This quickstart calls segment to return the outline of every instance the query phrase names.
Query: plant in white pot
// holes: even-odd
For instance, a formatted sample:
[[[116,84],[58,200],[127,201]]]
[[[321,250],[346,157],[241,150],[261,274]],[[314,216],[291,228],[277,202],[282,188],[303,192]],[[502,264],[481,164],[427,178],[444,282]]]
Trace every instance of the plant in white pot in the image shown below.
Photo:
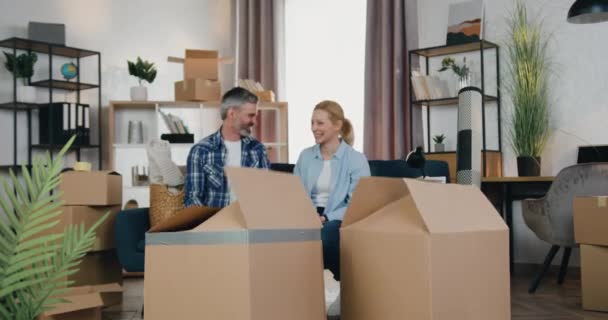
[[[138,78],[139,86],[131,87],[130,91],[131,101],[147,101],[147,88],[143,84],[143,80],[151,84],[155,80],[157,73],[156,68],[154,64],[148,61],[142,60],[139,56],[136,61],[137,62],[128,61],[129,74]]]
[[[17,101],[24,103],[32,103],[36,102],[36,88],[28,85],[28,79],[34,75],[34,66],[37,61],[37,55],[32,52],[24,53],[17,55],[7,52],[3,52],[6,58],[5,66],[8,71],[12,73],[15,78],[22,79],[22,85],[17,87]]]
[[[447,57],[442,60],[442,67],[437,71],[442,72],[448,70],[452,70],[454,74],[458,77],[458,90],[470,85],[470,69],[467,65],[466,61],[466,57],[463,57],[463,62],[460,66],[453,57]],[[456,96],[458,93],[456,91]]]
[[[509,79],[507,87],[513,104],[513,111],[509,121],[507,130],[509,142],[517,156],[518,176],[540,176],[541,155],[549,136],[549,97],[548,82],[551,69],[551,65],[547,50],[548,38],[543,32],[540,23],[529,21],[525,5],[521,1],[517,1],[513,12],[510,18],[510,31],[507,46],[510,63],[508,75]]]
[[[434,143],[435,141],[435,152],[444,152],[445,150],[445,146],[443,142],[444,142],[446,138],[444,134],[439,134],[441,135],[435,135],[433,138]]]

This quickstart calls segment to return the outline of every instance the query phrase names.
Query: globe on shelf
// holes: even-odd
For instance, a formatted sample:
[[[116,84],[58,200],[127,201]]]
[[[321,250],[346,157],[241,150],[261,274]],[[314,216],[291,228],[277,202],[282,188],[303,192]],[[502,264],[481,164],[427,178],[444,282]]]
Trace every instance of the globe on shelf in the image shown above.
[[[65,79],[68,81],[76,77],[77,73],[77,68],[75,64],[71,62],[62,65],[61,70],[61,72]]]

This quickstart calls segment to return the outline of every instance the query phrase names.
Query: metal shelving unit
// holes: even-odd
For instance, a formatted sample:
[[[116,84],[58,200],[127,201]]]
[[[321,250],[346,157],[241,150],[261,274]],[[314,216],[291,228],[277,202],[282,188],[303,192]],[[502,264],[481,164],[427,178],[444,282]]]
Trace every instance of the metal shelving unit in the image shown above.
[[[12,168],[20,170],[22,163],[18,162],[17,148],[18,144],[17,127],[17,114],[24,111],[27,116],[27,124],[28,132],[27,139],[28,153],[27,166],[32,164],[32,149],[44,149],[49,150],[52,157],[54,151],[61,149],[64,145],[56,144],[32,144],[32,111],[44,107],[53,108],[53,101],[53,94],[56,90],[60,90],[76,92],[76,104],[81,104],[81,90],[97,89],[98,141],[94,144],[72,146],[70,150],[75,151],[77,160],[80,161],[80,149],[98,149],[99,166],[101,170],[102,162],[101,103],[101,57],[100,52],[26,39],[14,37],[0,41],[0,47],[12,49],[12,54],[17,54],[18,50],[48,55],[48,79],[31,82],[28,78],[28,85],[48,89],[48,101],[39,103],[27,103],[18,101],[17,94],[17,78],[13,77],[13,92],[12,101],[6,102],[0,101],[0,109],[13,111],[13,164],[0,165],[0,169]],[[57,79],[53,79],[53,57],[61,57],[75,59],[75,64],[77,68],[76,81],[72,82]],[[81,60],[86,58],[97,60],[97,84],[80,82]],[[48,141],[54,142],[51,117],[49,117],[48,126]]]
[[[482,102],[482,161],[484,177],[486,174],[488,153],[502,153],[501,113],[500,84],[500,67],[499,46],[489,41],[483,40],[464,44],[444,46],[440,46],[418,49],[409,51],[408,59],[410,80],[412,75],[413,58],[416,56],[420,59],[424,59],[425,71],[426,75],[429,75],[429,59],[456,54],[471,53],[478,53],[480,57],[480,75],[481,79],[480,88],[483,97]],[[430,109],[434,106],[448,106],[453,105],[457,106],[458,102],[458,97],[453,97],[440,99],[422,100],[415,100],[413,87],[410,81],[410,114],[413,114],[414,108],[426,106],[427,149],[427,153],[432,154],[431,149],[431,122]],[[486,143],[486,103],[496,103],[497,107],[498,139],[498,150],[488,150]],[[495,95],[491,95],[486,92],[485,83],[485,60],[484,58],[486,50],[495,50],[496,58],[496,91]],[[414,136],[413,117],[410,117],[410,142],[413,147],[414,144]]]

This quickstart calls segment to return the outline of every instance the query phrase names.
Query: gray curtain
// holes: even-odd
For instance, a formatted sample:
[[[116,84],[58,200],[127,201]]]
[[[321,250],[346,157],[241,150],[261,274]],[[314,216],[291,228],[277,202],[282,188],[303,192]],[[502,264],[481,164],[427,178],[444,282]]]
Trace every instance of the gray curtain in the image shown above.
[[[397,159],[405,157],[411,148],[410,141],[409,82],[407,57],[408,53],[406,34],[406,0],[367,0],[367,16],[365,72],[364,137],[364,151],[369,159]]]
[[[236,0],[238,13],[237,12],[238,26],[238,45],[237,75],[239,79],[251,79],[260,82],[266,90],[273,90],[276,94],[277,86],[277,69],[275,55],[275,30],[274,19],[276,7],[275,0]]]

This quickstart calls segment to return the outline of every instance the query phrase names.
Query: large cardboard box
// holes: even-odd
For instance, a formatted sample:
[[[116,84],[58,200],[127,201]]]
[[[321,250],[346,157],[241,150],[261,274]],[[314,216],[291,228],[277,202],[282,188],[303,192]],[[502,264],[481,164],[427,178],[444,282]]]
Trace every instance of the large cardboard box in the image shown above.
[[[188,79],[181,81],[177,81],[174,86],[175,98],[176,101],[217,101],[221,99],[221,87],[219,82],[210,80],[200,79]]]
[[[146,250],[144,296],[145,315],[147,320],[184,319],[318,320],[326,319],[324,295],[322,248],[320,237],[320,222],[313,206],[300,181],[296,176],[247,168],[230,168],[226,172],[231,186],[238,200],[193,229],[187,231],[150,233],[146,234]]]
[[[217,50],[206,50],[186,49],[185,58],[173,57],[169,57],[167,61],[172,62],[184,64],[184,79],[196,79],[198,78],[208,80],[219,80],[219,64],[228,63],[232,63],[234,59],[225,57],[219,57],[219,54]]]
[[[122,205],[122,177],[118,173],[111,171],[67,171],[62,174],[59,189],[63,192],[62,199],[65,205],[76,205],[97,206]]]
[[[115,250],[108,250],[106,251],[102,251],[89,253],[84,256],[81,262],[78,266],[79,271],[74,274],[67,276],[67,281],[75,281],[71,286],[78,286],[97,285],[115,283],[123,284],[122,273],[122,268],[118,260]]]
[[[491,320],[510,319],[509,247],[508,229],[494,208],[481,192],[474,187],[421,181],[411,179],[363,178],[359,182],[345,216],[341,230],[341,320],[393,319],[440,320],[468,319]]]
[[[93,287],[87,286],[72,288],[67,294],[60,296],[68,301],[57,305],[51,310],[47,311],[38,317],[39,320],[102,320],[101,309],[103,302],[101,296]]]
[[[56,226],[41,233],[35,236],[61,233],[70,225],[79,225],[84,224],[85,230],[87,230],[91,227],[108,212],[111,214],[108,217],[96,230],[96,239],[91,251],[101,251],[115,249],[114,238],[114,226],[117,213],[121,210],[120,206],[98,206],[94,207],[88,206],[63,206],[59,222]]]
[[[580,244],[581,264],[581,277],[582,303],[583,309],[597,311],[608,311],[608,203],[608,197],[579,197],[575,198],[573,206],[574,218],[574,230],[576,242]]]

